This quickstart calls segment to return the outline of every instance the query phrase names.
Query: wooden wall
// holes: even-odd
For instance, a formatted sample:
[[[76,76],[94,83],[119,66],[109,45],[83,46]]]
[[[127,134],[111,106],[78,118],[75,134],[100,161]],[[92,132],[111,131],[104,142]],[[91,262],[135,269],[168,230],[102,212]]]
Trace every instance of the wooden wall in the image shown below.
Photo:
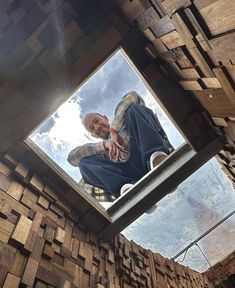
[[[227,257],[226,258],[215,265],[205,273],[205,274],[214,286],[216,288],[220,288],[221,287],[226,288],[230,288],[234,287],[235,281],[235,252],[233,252]]]
[[[97,237],[98,233],[92,232],[90,225],[80,222],[80,214],[73,210],[71,206],[58,191],[53,189],[46,181],[37,177],[31,167],[27,168],[10,155],[6,155],[0,163],[0,287],[7,288],[27,287],[44,288],[86,288],[90,287],[99,288],[129,288],[134,287],[151,288],[208,288],[213,287],[205,276],[149,250],[145,249],[121,235],[117,235],[111,243],[107,243]],[[29,173],[33,177],[27,181]]]
[[[5,124],[0,126],[0,153],[4,154],[16,143],[24,138],[48,116],[56,110],[65,100],[69,98],[78,86],[119,47],[123,47],[134,63],[149,83],[161,101],[172,115],[175,122],[195,149],[199,149],[214,137],[207,120],[203,115],[203,111],[193,102],[193,97],[184,91],[171,75],[152,58],[145,49],[148,41],[140,31],[121,14],[115,6],[113,1],[105,0],[100,1],[96,0],[27,0],[23,1],[0,1],[0,36],[1,40],[0,51],[1,66],[0,71],[1,82],[0,89],[0,122]],[[126,1],[126,3],[137,3],[137,10],[142,7],[139,1]],[[146,8],[151,6],[149,1],[142,1],[147,4]],[[153,16],[159,18],[157,12]],[[136,13],[132,18],[136,18]]]
[[[217,128],[217,134],[225,136],[225,149],[219,154],[218,159],[222,165],[224,171],[235,185],[235,89],[235,31],[235,2],[228,0],[162,0],[142,1],[138,0],[134,1],[116,0],[118,6],[129,22],[138,27],[148,40],[146,50],[166,74],[169,80],[170,74],[181,86],[186,91],[195,97],[201,104],[211,118],[214,124]],[[194,114],[191,119],[187,117],[182,124],[183,125],[188,121],[192,122],[196,130],[197,115]],[[169,97],[170,94],[177,96],[174,90],[168,91],[164,90],[164,97]],[[176,105],[177,101],[170,97],[169,101],[172,105]],[[156,87],[157,94],[161,97],[158,91],[162,88]],[[161,86],[161,80],[155,86]],[[180,106],[184,110],[183,102]]]
[[[152,0],[132,1],[117,0],[118,10],[111,0],[25,0],[23,1],[0,1],[0,78],[0,123],[0,155],[2,160],[0,164],[0,204],[1,208],[0,243],[0,285],[5,288],[22,286],[27,287],[102,287],[157,287],[165,288],[188,287],[211,287],[206,278],[200,274],[146,250],[118,235],[111,245],[97,239],[97,232],[93,229],[101,229],[109,220],[105,215],[95,209],[72,188],[52,174],[58,185],[54,187],[47,177],[46,169],[42,175],[37,171],[42,163],[37,159],[34,167],[30,166],[25,167],[23,154],[17,161],[5,153],[11,149],[14,153],[18,144],[37,126],[63,103],[83,81],[121,45],[142,74],[192,146],[198,150],[215,137],[210,117],[217,126],[216,131],[226,136],[226,149],[219,155],[234,179],[234,39],[234,1],[211,0],[205,1]],[[79,209],[70,204],[74,201]]]

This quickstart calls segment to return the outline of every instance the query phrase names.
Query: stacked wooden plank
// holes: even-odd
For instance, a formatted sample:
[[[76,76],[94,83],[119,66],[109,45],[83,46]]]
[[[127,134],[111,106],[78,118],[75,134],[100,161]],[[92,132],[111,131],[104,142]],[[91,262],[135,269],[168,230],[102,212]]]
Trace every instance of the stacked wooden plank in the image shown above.
[[[0,163],[0,275],[0,287],[8,288],[27,287],[45,288],[92,287],[100,288],[105,287],[115,288],[142,287],[166,287],[170,288],[183,287],[201,288],[212,287],[206,277],[158,254],[145,249],[121,235],[117,235],[111,244],[98,239],[98,234],[90,230],[90,226],[80,225],[79,216],[69,203],[41,177],[34,173],[31,168],[22,163],[17,161],[9,154]]]
[[[223,284],[223,287],[230,288],[228,287],[233,287],[232,284],[234,284],[234,279],[233,277],[233,282],[231,282],[227,279],[230,279],[228,278],[235,274],[235,252],[234,252],[231,254],[223,260],[215,265],[211,268],[205,273],[203,273],[207,276],[211,283],[213,283],[214,287],[221,287],[221,284]]]
[[[131,1],[116,0],[117,4],[130,22],[135,23],[149,41],[146,46],[146,50],[155,61],[157,68],[155,68],[155,86],[161,86],[161,81],[158,81],[159,69],[163,69],[168,76],[172,75],[185,91],[197,98],[207,112],[208,117],[214,120],[214,124],[218,126],[217,132],[225,137],[226,145],[225,149],[220,156],[220,162],[224,163],[223,168],[234,182],[234,147],[235,87],[235,34],[234,30],[235,26],[235,2],[226,0],[187,0],[181,1],[177,0]],[[182,115],[183,121],[182,126],[190,122],[192,123],[190,131],[194,131],[194,136],[204,129],[199,121],[198,112],[191,111],[192,118],[189,119],[187,100],[181,101],[180,106],[177,100],[178,96],[176,90],[165,89],[164,98],[169,97],[173,110],[178,108],[177,115]],[[146,67],[146,78],[151,84],[153,77],[154,69],[151,67]],[[161,98],[160,88],[156,88],[157,95]],[[171,93],[175,94],[175,102],[171,97]],[[169,105],[165,102],[165,107],[169,110]],[[203,137],[208,137],[206,131]],[[171,85],[165,82],[164,85]]]
[[[220,133],[222,133],[225,137],[227,143],[226,144],[224,148],[216,157],[217,159],[220,163],[224,172],[232,182],[235,188],[235,118],[230,117],[224,118],[215,118],[214,116],[213,121],[214,121],[216,125],[220,126]]]

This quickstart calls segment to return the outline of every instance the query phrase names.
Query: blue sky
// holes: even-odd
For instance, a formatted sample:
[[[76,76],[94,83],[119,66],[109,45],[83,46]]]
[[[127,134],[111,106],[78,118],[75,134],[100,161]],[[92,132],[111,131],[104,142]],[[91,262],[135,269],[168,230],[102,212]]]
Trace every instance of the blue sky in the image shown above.
[[[81,120],[85,114],[93,111],[108,115],[112,119],[116,105],[128,91],[135,90],[143,97],[147,106],[157,113],[158,117],[172,144],[176,148],[184,142],[183,138],[163,111],[139,77],[136,71],[129,64],[128,59],[119,51],[108,61],[66,102],[40,127],[31,135],[31,139],[73,178],[78,181],[80,177],[79,169],[72,166],[66,160],[69,152],[77,146],[97,140],[92,138],[83,127]],[[158,209],[151,215],[144,214],[131,225],[123,231],[126,237],[135,241],[145,247],[161,253],[164,257],[172,257],[178,252],[235,208],[235,194],[231,184],[222,172],[217,161],[213,159],[205,165],[180,185],[175,193],[167,196],[158,203]],[[235,235],[235,218],[234,216],[199,243],[213,264],[235,249],[234,241]],[[208,265],[202,257],[197,248],[193,247],[188,252],[183,264],[187,265],[196,270],[203,271],[207,269]]]

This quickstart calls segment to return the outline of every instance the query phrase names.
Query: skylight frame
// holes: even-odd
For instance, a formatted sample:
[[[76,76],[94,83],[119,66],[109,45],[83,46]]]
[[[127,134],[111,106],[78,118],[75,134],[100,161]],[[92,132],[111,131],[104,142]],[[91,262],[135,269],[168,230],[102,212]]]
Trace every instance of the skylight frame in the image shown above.
[[[70,186],[95,209],[109,220],[111,226],[112,224],[112,218],[108,211],[115,205],[119,202],[119,197],[107,210],[95,199],[90,195],[81,190],[77,182],[62,169],[48,156],[31,140],[28,138],[24,140],[24,141],[28,147],[32,149],[53,171],[57,175],[61,178]],[[120,46],[113,51],[103,62],[94,69],[92,73],[90,73],[88,77],[81,82],[79,86],[75,89],[71,95],[76,91],[106,63],[117,51],[121,51],[125,58],[131,66],[147,87],[151,94],[156,96],[154,98],[158,103],[177,128],[179,132],[182,132],[180,128],[175,121],[173,117],[160,100],[155,93],[151,87],[151,86],[131,60],[131,55],[130,57],[123,47]],[[185,140],[188,146],[189,144],[183,133],[181,133]],[[32,134],[41,124],[41,123],[30,133]],[[217,154],[220,151],[217,149],[213,156]],[[170,159],[175,156],[170,155],[167,159]],[[44,120],[45,121],[52,116],[51,115]],[[164,162],[160,167],[164,167]],[[197,168],[198,170],[204,163]],[[114,233],[121,232],[120,228],[119,231]],[[222,143],[220,148],[222,150]],[[101,235],[105,235],[105,231],[104,233]],[[154,202],[152,205],[156,204]],[[197,154],[198,152],[194,152]]]

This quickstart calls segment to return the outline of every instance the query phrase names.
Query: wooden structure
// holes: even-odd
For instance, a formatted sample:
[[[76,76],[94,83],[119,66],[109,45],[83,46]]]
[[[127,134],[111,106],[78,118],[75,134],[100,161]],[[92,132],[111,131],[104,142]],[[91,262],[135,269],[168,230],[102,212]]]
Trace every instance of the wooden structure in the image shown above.
[[[110,244],[98,239],[97,235],[112,221],[109,215],[90,198],[57,173],[24,143],[24,139],[47,117],[53,112],[118,48],[123,48],[147,82],[152,90],[154,97],[159,100],[193,149],[199,153],[219,135],[224,137],[224,148],[217,156],[231,180],[235,180],[234,150],[235,146],[235,108],[234,85],[235,74],[234,19],[234,1],[220,0],[115,0],[25,0],[23,1],[0,1],[0,77],[0,140],[0,256],[0,286],[5,288],[10,287],[89,287],[159,287],[163,288],[190,287],[212,287],[206,276],[202,275],[128,241],[121,235],[117,235]]]
[[[235,281],[235,252],[231,253],[231,254],[208,270],[205,274],[209,279],[212,284],[213,282],[214,287],[221,287],[221,285],[223,285],[222,287],[227,288],[234,287]]]
[[[52,187],[46,179],[42,179],[27,167],[10,155],[6,155],[0,163],[0,287],[9,288],[25,287],[46,288],[75,288],[86,287],[102,288],[106,287],[113,288],[131,288],[135,287],[150,288],[162,287],[163,288],[194,287],[201,288],[213,288],[206,276],[196,272],[169,259],[165,259],[159,254],[143,248],[132,241],[128,241],[125,237],[120,234],[113,238],[112,242],[108,243],[98,238],[97,233],[86,225],[86,221],[80,215],[79,211],[75,211],[71,204],[72,200],[72,192],[64,190],[60,195],[61,184]],[[91,220],[91,225],[98,226],[100,221]],[[70,202],[66,201],[69,192]]]

